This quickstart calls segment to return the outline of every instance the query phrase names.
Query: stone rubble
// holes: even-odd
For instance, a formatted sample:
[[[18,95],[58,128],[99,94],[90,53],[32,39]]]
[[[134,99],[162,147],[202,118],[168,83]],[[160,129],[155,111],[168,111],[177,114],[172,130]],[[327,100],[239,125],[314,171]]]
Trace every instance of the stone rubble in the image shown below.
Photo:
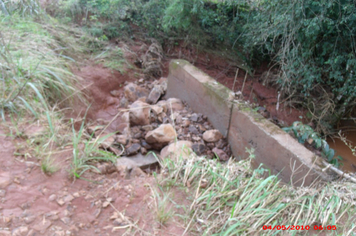
[[[231,150],[226,140],[218,130],[213,128],[204,115],[199,113],[194,113],[187,104],[176,98],[165,99],[165,95],[167,88],[167,79],[163,78],[151,82],[143,79],[133,83],[127,83],[124,89],[124,95],[121,99],[120,105],[118,109],[121,114],[121,119],[126,125],[107,141],[103,142],[102,146],[108,150],[108,145],[121,150],[122,158],[119,158],[116,168],[123,176],[128,177],[134,168],[146,166],[143,156],[152,151],[158,151],[157,155],[162,159],[177,156],[182,156],[185,160],[193,152],[200,156],[205,156],[208,158],[217,158],[223,161],[227,161],[231,155]],[[97,134],[102,131],[102,126],[90,126],[89,132]],[[98,167],[102,173],[107,173],[106,168],[100,165]],[[158,160],[155,158],[151,160],[150,165],[156,164]],[[106,133],[99,135],[101,136],[106,135]]]

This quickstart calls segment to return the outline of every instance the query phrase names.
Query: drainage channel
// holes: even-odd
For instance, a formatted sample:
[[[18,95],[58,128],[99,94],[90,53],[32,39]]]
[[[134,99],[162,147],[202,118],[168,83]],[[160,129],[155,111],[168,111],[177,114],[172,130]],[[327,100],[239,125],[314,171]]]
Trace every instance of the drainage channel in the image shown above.
[[[307,149],[288,134],[256,112],[251,109],[245,102],[234,99],[234,93],[230,90],[217,82],[208,75],[184,60],[172,60],[169,69],[167,96],[181,99],[187,102],[193,110],[207,116],[211,124],[215,127],[223,134],[228,136],[227,138],[234,156],[241,159],[247,157],[246,148],[255,149],[256,161],[256,167],[262,162],[273,174],[277,174],[283,182],[298,186],[309,186],[316,180],[331,181],[335,175],[334,171],[327,164],[323,159]]]

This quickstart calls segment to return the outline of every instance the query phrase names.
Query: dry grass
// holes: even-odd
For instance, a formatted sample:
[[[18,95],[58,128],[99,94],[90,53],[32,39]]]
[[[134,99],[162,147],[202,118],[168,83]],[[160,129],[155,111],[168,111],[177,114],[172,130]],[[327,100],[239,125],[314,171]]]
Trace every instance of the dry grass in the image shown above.
[[[209,160],[192,154],[188,160],[181,158],[176,162],[167,159],[163,163],[163,173],[159,179],[159,186],[181,186],[182,190],[190,194],[190,204],[183,218],[187,232],[193,235],[272,235],[287,233],[291,235],[302,234],[308,234],[308,231],[289,231],[263,230],[263,226],[290,225],[311,225],[321,225],[325,227],[329,225],[336,225],[337,231],[328,231],[328,235],[354,235],[355,231],[356,195],[356,184],[345,182],[336,182],[310,187],[297,188],[282,184],[277,177],[272,175],[266,178],[261,177],[265,171],[262,166],[255,170],[251,170],[251,159],[240,161],[231,160],[224,165],[214,160]],[[161,188],[166,190],[168,194],[172,188]]]

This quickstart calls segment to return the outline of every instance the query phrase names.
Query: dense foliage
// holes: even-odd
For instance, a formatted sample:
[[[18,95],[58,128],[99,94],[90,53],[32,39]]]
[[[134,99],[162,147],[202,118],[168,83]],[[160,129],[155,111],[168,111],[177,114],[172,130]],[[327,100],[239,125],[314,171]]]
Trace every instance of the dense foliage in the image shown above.
[[[285,93],[294,94],[294,99],[302,100],[309,109],[312,116],[318,123],[319,127],[324,127],[323,132],[327,130],[344,116],[350,115],[355,106],[356,90],[356,80],[355,76],[356,66],[355,50],[356,20],[356,9],[355,2],[350,0],[334,1],[336,0],[318,1],[310,0],[300,1],[274,0],[272,1],[260,1],[257,5],[249,22],[246,26],[245,45],[252,48],[258,47],[260,52],[266,52],[273,57],[274,61],[278,63],[282,72],[278,82]]]
[[[298,1],[276,0],[258,0],[254,1],[236,0],[215,1],[209,0],[67,0],[52,1],[46,6],[48,11],[60,17],[63,21],[79,23],[84,27],[94,36],[102,40],[125,36],[133,36],[133,30],[137,30],[137,26],[149,36],[157,39],[162,42],[176,42],[180,40],[184,40],[206,48],[226,48],[240,57],[251,67],[256,63],[266,59],[272,61],[271,65],[277,65],[281,72],[279,78],[276,82],[285,96],[289,96],[289,101],[303,106],[309,109],[309,116],[317,126],[318,130],[327,133],[341,118],[353,115],[355,109],[356,87],[355,71],[356,63],[355,53],[356,15],[356,9],[355,2],[351,0],[330,0],[320,1],[310,0]],[[31,3],[36,1],[27,0]]]

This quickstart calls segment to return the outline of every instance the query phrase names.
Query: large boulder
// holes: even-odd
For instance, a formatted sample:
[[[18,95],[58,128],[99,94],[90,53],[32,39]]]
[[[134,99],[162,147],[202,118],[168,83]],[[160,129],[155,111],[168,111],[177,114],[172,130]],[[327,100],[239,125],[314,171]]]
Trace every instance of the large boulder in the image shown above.
[[[204,141],[209,142],[215,142],[219,141],[219,139],[223,138],[223,136],[220,132],[219,130],[215,129],[206,131],[203,133],[203,137]]]
[[[146,125],[150,124],[150,115],[151,109],[149,105],[149,104],[146,103],[141,101],[135,101],[130,107],[130,124],[133,126],[138,125],[143,126],[141,125]]]
[[[192,147],[193,143],[189,141],[179,141],[172,143],[162,149],[160,155],[162,159],[170,157],[176,160],[181,157],[184,159],[187,159],[192,152]]]
[[[162,124],[157,128],[153,130],[148,132],[145,137],[145,140],[150,144],[161,144],[165,145],[174,140],[177,136],[177,134],[174,128],[171,124]]]

